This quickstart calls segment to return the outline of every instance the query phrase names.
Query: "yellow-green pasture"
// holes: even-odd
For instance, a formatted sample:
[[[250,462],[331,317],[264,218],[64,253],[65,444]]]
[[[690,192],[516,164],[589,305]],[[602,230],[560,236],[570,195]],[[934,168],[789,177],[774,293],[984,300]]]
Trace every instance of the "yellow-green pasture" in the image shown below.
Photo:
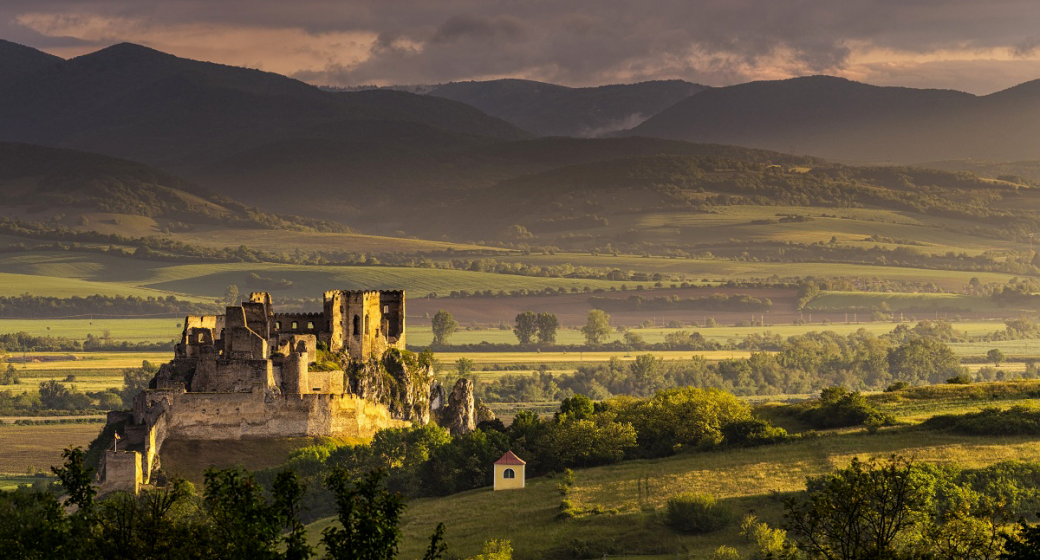
[[[680,492],[697,492],[715,495],[739,517],[753,510],[760,519],[776,526],[781,522],[781,498],[788,493],[804,489],[805,477],[823,474],[848,464],[855,457],[905,455],[923,462],[978,467],[1012,459],[1035,459],[1040,453],[1040,438],[1024,437],[992,438],[960,436],[901,428],[888,428],[873,436],[860,431],[829,434],[778,445],[710,452],[692,452],[665,459],[630,461],[603,467],[575,470],[576,483],[567,497],[578,511],[600,510],[601,514],[586,514],[574,519],[557,519],[561,499],[556,480],[546,477],[531,479],[524,490],[494,492],[489,487],[445,497],[413,500],[404,514],[402,528],[405,536],[401,551],[403,557],[420,557],[437,523],[445,522],[449,553],[463,558],[478,553],[483,542],[494,538],[511,540],[515,558],[571,557],[573,544],[610,545],[613,554],[656,554],[674,558],[677,553],[693,558],[707,558],[720,545],[734,546],[745,555],[751,551],[739,533],[739,520],[719,532],[701,536],[683,536],[672,531],[661,522],[661,513],[668,498]],[[333,520],[327,518],[308,527],[313,542]]]
[[[0,319],[0,333],[10,333],[25,332],[34,336],[44,336],[63,337],[84,340],[89,333],[99,338],[106,333],[115,341],[146,342],[169,342],[180,338],[183,327],[184,317],[152,318],[132,318],[112,319],[83,317],[75,319]]]
[[[998,309],[990,298],[986,297],[944,293],[897,293],[825,291],[813,298],[806,306],[806,311],[839,311],[847,309],[870,309],[884,304],[893,312],[919,313],[921,319],[926,319],[928,311],[951,312],[965,311],[970,312],[992,311],[996,313],[1007,313],[1007,310]]]

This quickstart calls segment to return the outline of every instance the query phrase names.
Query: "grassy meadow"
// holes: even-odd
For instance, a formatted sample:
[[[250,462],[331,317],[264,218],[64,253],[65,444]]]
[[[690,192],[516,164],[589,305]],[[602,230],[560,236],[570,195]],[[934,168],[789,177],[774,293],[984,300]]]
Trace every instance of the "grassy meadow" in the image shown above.
[[[782,522],[782,498],[803,489],[806,477],[820,475],[847,465],[855,456],[862,459],[900,454],[922,462],[976,468],[1010,460],[1033,460],[1040,452],[1040,437],[976,437],[922,430],[913,425],[935,414],[971,412],[993,403],[983,397],[979,386],[933,386],[901,394],[881,394],[871,397],[882,409],[895,415],[902,425],[886,428],[873,435],[857,428],[830,431],[782,444],[701,452],[693,451],[662,459],[626,461],[609,466],[575,470],[576,483],[567,498],[581,513],[573,519],[558,519],[560,497],[554,477],[529,478],[527,489],[496,493],[488,487],[444,497],[412,500],[404,515],[402,557],[420,557],[437,522],[445,522],[449,554],[462,558],[478,553],[484,540],[511,539],[516,559],[575,557],[579,550],[592,551],[592,557],[645,556],[655,558],[708,558],[719,545],[733,546],[746,555],[750,550],[739,533],[739,518],[750,511],[775,527]],[[661,520],[667,498],[684,491],[716,495],[737,517],[723,530],[703,536],[686,536],[673,532]],[[993,384],[995,394],[1007,387],[1009,398],[992,402],[1002,407],[1036,402],[1020,396],[1022,387],[1040,389],[1040,382]],[[335,521],[331,518],[312,523],[308,529],[312,542],[317,542],[322,529]],[[771,405],[763,405],[766,416]]]

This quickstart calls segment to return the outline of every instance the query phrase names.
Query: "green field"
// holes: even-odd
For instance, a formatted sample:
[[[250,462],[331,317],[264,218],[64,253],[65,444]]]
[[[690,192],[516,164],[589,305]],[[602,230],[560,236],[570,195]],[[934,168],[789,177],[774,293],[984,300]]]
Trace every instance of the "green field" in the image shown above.
[[[816,476],[847,465],[853,459],[901,454],[922,462],[975,468],[1014,459],[1034,460],[1040,452],[1040,437],[975,437],[921,430],[906,425],[882,429],[876,436],[856,428],[825,432],[820,436],[775,445],[704,452],[693,451],[662,459],[626,461],[609,466],[575,470],[576,483],[568,497],[576,509],[599,509],[600,514],[584,514],[572,519],[557,519],[560,497],[553,477],[530,478],[524,490],[500,492],[485,488],[444,497],[412,500],[404,516],[402,557],[419,557],[437,522],[445,522],[450,556],[467,557],[477,553],[486,539],[510,539],[518,560],[551,557],[574,557],[574,544],[610,545],[608,559],[626,555],[655,555],[660,558],[708,558],[719,545],[735,546],[746,556],[751,551],[738,533],[739,518],[749,510],[775,527],[782,522],[782,498],[804,488],[806,476]],[[1017,388],[1030,388],[1040,381],[993,385],[995,392],[1006,386],[1012,398],[995,401],[978,400],[977,386],[934,386],[914,395],[878,394],[881,409],[896,415],[900,422],[913,424],[935,414],[971,412],[994,404],[1001,407],[1035,402],[1015,396]],[[662,508],[670,496],[690,491],[715,495],[735,513],[738,521],[718,532],[702,536],[686,536],[675,533],[662,523]],[[334,521],[330,518],[308,526],[311,541],[316,542],[321,530]]]
[[[986,297],[941,293],[875,293],[827,291],[819,294],[806,305],[805,311],[841,311],[851,309],[867,310],[886,304],[892,312],[925,313],[930,311],[967,312],[995,310],[996,307],[991,299]]]
[[[89,334],[100,337],[107,332],[113,340],[139,342],[168,342],[180,338],[183,328],[184,317],[171,317],[167,318],[101,319],[96,318],[68,319],[0,319],[0,333],[26,332],[34,336],[43,336],[64,337],[82,340]]]
[[[0,255],[0,269],[9,275],[0,279],[0,295],[18,295],[27,292],[36,295],[92,295],[97,293],[135,295],[173,295],[201,298],[220,298],[229,284],[238,285],[242,293],[253,291],[271,291],[274,297],[296,297],[319,298],[324,291],[333,287],[339,289],[404,289],[412,292],[413,297],[430,294],[447,295],[454,290],[472,291],[559,288],[618,288],[623,282],[560,278],[545,278],[451,270],[396,267],[334,266],[314,266],[255,263],[179,264],[67,252],[32,252]],[[273,281],[289,280],[293,284],[285,289],[272,289],[263,285],[250,285],[248,278],[251,273]]]
[[[766,279],[774,275],[783,278],[814,276],[824,278],[838,277],[920,282],[933,282],[944,290],[956,292],[964,288],[974,276],[984,283],[996,282],[1007,283],[1015,275],[1000,273],[938,270],[889,266],[830,263],[794,263],[655,257],[593,255],[570,253],[558,253],[554,255],[527,255],[519,257],[495,257],[502,262],[517,261],[541,266],[558,265],[566,263],[601,268],[617,268],[624,270],[685,276],[690,279],[723,282],[730,280]]]

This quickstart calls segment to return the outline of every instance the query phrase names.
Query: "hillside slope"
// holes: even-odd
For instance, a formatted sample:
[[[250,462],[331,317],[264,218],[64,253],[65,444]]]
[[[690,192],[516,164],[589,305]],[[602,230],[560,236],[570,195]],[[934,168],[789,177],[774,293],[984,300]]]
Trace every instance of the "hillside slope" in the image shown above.
[[[689,97],[630,130],[630,134],[706,142],[726,143],[798,153],[808,153],[828,158],[867,162],[904,162],[972,158],[1003,160],[1037,158],[1040,154],[1040,140],[1030,133],[1040,122],[1040,83],[1031,82],[980,98],[963,92],[875,86],[827,76],[813,76],[775,81],[764,81],[711,89]]]
[[[575,88],[528,80],[503,79],[499,80],[448,83],[435,88],[428,94],[466,103],[539,136],[562,136],[595,137],[631,127],[685,98],[707,87],[680,80],[653,81],[638,83]]]

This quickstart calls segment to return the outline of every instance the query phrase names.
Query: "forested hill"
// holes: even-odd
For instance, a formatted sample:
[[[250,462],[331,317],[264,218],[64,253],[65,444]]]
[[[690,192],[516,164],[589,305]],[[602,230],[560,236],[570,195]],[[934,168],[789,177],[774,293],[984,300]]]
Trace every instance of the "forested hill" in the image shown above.
[[[879,87],[828,76],[813,76],[785,80],[755,82],[706,90],[681,101],[632,129],[630,134],[706,142],[715,142],[817,155],[826,158],[875,163],[898,162],[902,163],[970,158],[1002,161],[1040,158],[1040,141],[1033,132],[1040,123],[1040,82],[1028,82],[1001,92],[983,96],[948,90],[927,90],[897,87]]]
[[[526,132],[467,105],[441,98],[390,91],[332,93],[274,73],[183,59],[145,47],[124,43],[73,59],[50,64],[38,64],[15,79],[0,81],[0,140],[84,149],[119,156],[179,170],[236,153],[246,147],[297,137],[360,139],[350,123],[403,122],[427,125],[447,132],[502,140],[525,138]],[[379,128],[368,126],[362,132]]]
[[[143,223],[175,230],[199,224],[286,229],[321,229],[327,231],[348,231],[347,227],[339,223],[270,214],[237,202],[223,195],[211,192],[172,174],[138,163],[96,154],[16,143],[0,142],[0,195],[4,200],[0,216],[23,221],[42,221],[76,227],[85,230],[101,230],[133,237],[143,234],[138,230]]]
[[[484,81],[457,82],[440,85],[431,90],[429,95],[451,99],[466,103],[539,136],[597,137],[631,127],[685,98],[706,88],[701,85],[679,80],[670,80],[576,88],[528,80],[511,79]]]
[[[962,246],[997,247],[996,239],[1026,243],[1040,226],[1034,209],[1040,201],[1040,189],[1032,184],[981,178],[969,172],[951,172],[909,167],[854,167],[780,155],[768,162],[717,156],[649,155],[567,166],[501,181],[492,188],[470,195],[439,215],[444,220],[431,226],[433,231],[444,231],[451,222],[458,234],[577,249],[625,246],[629,250],[729,250],[749,251],[757,243],[834,243],[837,239],[863,245],[865,251],[878,244],[921,247],[935,245],[932,251],[943,252],[944,241],[963,235]]]

